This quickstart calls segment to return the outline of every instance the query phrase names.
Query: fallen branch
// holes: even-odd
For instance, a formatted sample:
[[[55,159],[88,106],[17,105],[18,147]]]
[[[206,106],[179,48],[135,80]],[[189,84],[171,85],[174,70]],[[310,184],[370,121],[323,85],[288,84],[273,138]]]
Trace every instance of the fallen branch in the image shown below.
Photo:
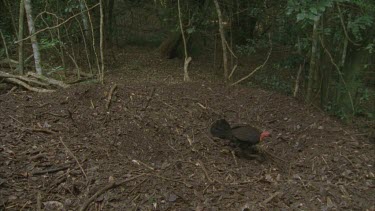
[[[14,75],[12,74],[1,71],[0,72],[0,77],[3,78],[14,78],[25,81],[27,82],[36,84],[40,86],[44,86],[47,87],[48,85],[48,84],[35,80],[31,78],[29,78],[25,76]]]
[[[91,203],[92,202],[98,197],[105,192],[110,189],[115,188],[124,184],[128,182],[136,179],[145,175],[146,174],[141,174],[124,180],[116,183],[116,182],[113,181],[111,182],[106,186],[99,190],[85,202],[83,204],[79,209],[79,211],[85,211]]]
[[[70,86],[61,81],[46,77],[42,75],[37,74],[32,72],[28,72],[27,75],[28,76],[32,76],[36,78],[41,80],[46,81],[50,84],[62,87],[63,88],[67,88]]]
[[[108,111],[112,98],[112,96],[114,92],[117,87],[117,84],[114,84],[114,86],[112,86],[108,94],[107,99],[106,108]]]
[[[50,93],[56,91],[54,90],[47,89],[41,88],[37,88],[33,87],[22,81],[18,79],[14,78],[6,78],[5,80],[12,83],[19,85],[27,89],[28,90],[41,93]]]

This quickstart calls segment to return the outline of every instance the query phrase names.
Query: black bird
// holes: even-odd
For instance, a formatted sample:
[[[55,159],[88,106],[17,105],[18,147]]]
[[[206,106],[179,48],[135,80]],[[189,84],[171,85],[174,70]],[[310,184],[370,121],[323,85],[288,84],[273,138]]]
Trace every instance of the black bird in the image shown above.
[[[238,144],[242,148],[246,146],[252,146],[257,144],[265,138],[270,136],[270,134],[267,130],[262,132],[256,128],[249,125],[236,126],[232,127],[230,125],[225,119],[221,119],[216,121],[211,125],[210,133],[211,131],[212,136],[217,137],[221,139],[226,139]]]

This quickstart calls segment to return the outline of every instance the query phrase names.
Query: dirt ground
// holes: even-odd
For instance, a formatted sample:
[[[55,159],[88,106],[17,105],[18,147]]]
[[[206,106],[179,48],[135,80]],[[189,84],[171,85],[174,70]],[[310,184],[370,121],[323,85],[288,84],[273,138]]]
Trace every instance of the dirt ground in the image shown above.
[[[60,205],[66,210],[77,210],[86,206],[90,210],[308,210],[375,210],[374,144],[367,135],[351,126],[345,126],[333,118],[288,96],[262,90],[239,87],[227,87],[214,81],[204,82],[205,76],[194,74],[202,70],[193,63],[193,82],[181,83],[182,64],[178,61],[163,61],[149,58],[140,52],[107,76],[105,86],[93,83],[81,84],[49,94],[38,94],[20,90],[0,96],[0,210],[36,210],[40,207],[45,210],[57,210]],[[248,123],[271,131],[273,136],[258,146],[266,151],[264,161],[249,160],[233,156],[227,141],[212,138],[208,130],[213,121],[224,117],[231,123]],[[108,93],[116,82],[117,86],[108,109],[106,108]],[[174,70],[175,74],[166,74],[161,67]]]

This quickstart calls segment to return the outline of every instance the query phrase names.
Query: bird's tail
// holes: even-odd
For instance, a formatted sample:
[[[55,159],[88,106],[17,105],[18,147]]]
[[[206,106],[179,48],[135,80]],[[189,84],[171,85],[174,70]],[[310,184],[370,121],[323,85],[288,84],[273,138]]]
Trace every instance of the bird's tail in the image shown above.
[[[211,126],[210,131],[212,135],[212,136],[217,137],[223,139],[227,139],[231,137],[232,136],[230,124],[224,119],[222,119],[215,121]]]

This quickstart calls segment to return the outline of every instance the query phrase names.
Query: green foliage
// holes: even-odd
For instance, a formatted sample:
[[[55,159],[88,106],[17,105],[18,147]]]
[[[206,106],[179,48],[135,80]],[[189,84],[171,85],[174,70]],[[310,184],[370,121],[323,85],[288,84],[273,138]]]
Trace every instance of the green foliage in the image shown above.
[[[363,33],[366,33],[368,28],[372,27],[374,24],[374,17],[366,14],[361,16],[356,17],[352,20],[348,22],[348,30],[355,36],[356,40],[361,41],[363,40]]]
[[[304,1],[294,0],[288,0],[287,11],[287,15],[290,15],[296,13],[297,15],[296,14],[297,21],[302,21],[306,20],[313,21],[318,19],[326,10],[328,8],[333,6],[334,0],[322,0],[318,1],[308,0]]]
[[[365,88],[364,86],[360,86],[362,87],[357,91],[358,98],[359,98],[356,108],[355,114],[358,116],[364,116],[371,119],[375,118],[374,114],[375,110],[375,108],[367,108],[374,105],[373,104],[375,103],[375,93],[374,89],[372,92],[369,88]]]
[[[272,75],[272,76],[267,78],[263,81],[266,86],[274,90],[278,90],[286,94],[290,95],[292,92],[292,88],[290,84],[288,83],[287,83],[277,76],[276,75]]]
[[[60,44],[60,41],[56,39],[53,39],[41,38],[39,44],[40,50],[44,50],[53,48],[59,44]]]
[[[374,99],[365,83],[360,80],[364,77],[362,74],[369,65],[374,62],[372,54],[375,52],[374,25],[375,1],[365,0],[309,0],[305,1],[293,0],[288,0],[286,15],[293,17],[296,23],[292,27],[293,33],[284,30],[285,35],[289,35],[295,44],[297,39],[300,42],[294,45],[294,49],[300,49],[301,54],[311,56],[311,45],[312,25],[314,21],[320,19],[318,27],[318,44],[315,55],[318,66],[315,70],[316,72],[314,81],[323,81],[315,84],[316,104],[320,104],[326,111],[343,119],[349,119],[353,115],[360,115],[368,117],[373,116],[373,108]],[[282,68],[292,68],[293,64],[293,60],[288,59],[283,63],[279,63],[277,67]],[[339,64],[339,69],[344,75],[339,75],[337,70],[332,63]],[[327,58],[327,50],[332,56],[332,60]],[[348,47],[344,44],[349,37],[350,41]],[[369,53],[357,53],[364,49]],[[320,43],[321,39],[325,42],[325,47]],[[355,42],[356,46],[350,45]],[[283,26],[284,29],[289,26]],[[341,60],[345,57],[345,61]]]
[[[255,54],[258,50],[268,48],[269,46],[268,40],[264,39],[257,39],[259,40],[251,39],[247,39],[245,45],[236,45],[236,53],[237,51],[239,55],[251,55]]]
[[[274,90],[288,95],[292,94],[292,88],[291,84],[282,79],[282,77],[278,74],[269,75],[267,74],[259,74],[254,77],[256,81],[258,81],[261,87],[265,89],[272,90]],[[250,82],[248,85],[252,86],[253,84]]]
[[[291,54],[293,55],[290,55],[285,59],[279,62],[274,63],[273,66],[276,69],[295,69],[299,67],[299,65],[300,65],[304,63],[304,57],[300,56],[302,55],[295,54]]]
[[[56,66],[58,67],[54,67],[45,74],[50,75],[51,75],[55,73],[64,71],[65,69],[61,66]]]
[[[373,42],[368,44],[365,48],[370,54],[374,54],[375,52],[375,38]]]

